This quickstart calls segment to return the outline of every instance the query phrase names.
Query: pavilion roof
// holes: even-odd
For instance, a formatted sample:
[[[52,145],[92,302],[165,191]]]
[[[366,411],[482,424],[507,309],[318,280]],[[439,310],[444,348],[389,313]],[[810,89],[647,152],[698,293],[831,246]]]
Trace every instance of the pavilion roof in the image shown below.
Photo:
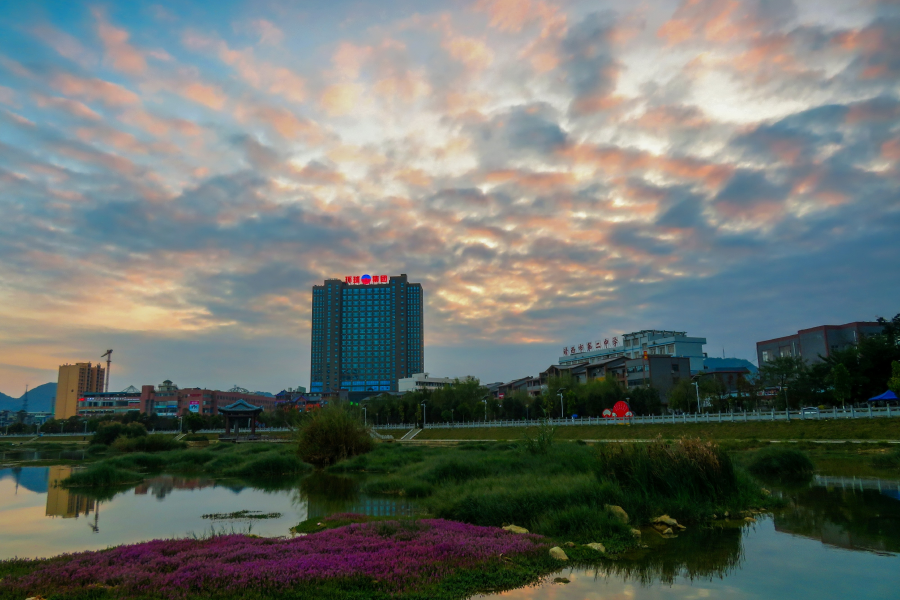
[[[231,404],[218,409],[219,413],[240,412],[262,412],[262,407],[255,406],[242,399]]]

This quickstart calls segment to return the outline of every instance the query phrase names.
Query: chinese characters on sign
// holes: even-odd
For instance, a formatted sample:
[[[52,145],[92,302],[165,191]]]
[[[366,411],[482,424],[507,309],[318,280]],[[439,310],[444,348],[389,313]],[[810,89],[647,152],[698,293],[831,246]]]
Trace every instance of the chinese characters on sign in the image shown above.
[[[346,284],[359,285],[365,285],[381,283],[389,283],[389,275],[375,275],[371,276],[367,274],[360,276],[345,276],[344,281]]]
[[[587,351],[598,350],[602,348],[606,349],[610,349],[610,342],[609,338],[605,338],[601,341],[589,342],[586,344],[579,344],[578,346],[564,347],[563,351],[563,355],[573,355]],[[619,339],[617,335],[612,338],[612,349],[616,349],[618,345]]]

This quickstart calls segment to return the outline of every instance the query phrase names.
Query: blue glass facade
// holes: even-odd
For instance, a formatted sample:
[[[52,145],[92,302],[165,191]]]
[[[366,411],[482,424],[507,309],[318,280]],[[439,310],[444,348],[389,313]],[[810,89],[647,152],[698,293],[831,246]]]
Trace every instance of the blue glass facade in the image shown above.
[[[423,291],[420,284],[408,282],[406,275],[400,275],[383,284],[359,285],[348,284],[340,280],[326,280],[323,286],[314,286],[312,300],[311,375],[310,393],[331,392],[342,389],[354,392],[397,391],[397,380],[424,371],[423,308]]]

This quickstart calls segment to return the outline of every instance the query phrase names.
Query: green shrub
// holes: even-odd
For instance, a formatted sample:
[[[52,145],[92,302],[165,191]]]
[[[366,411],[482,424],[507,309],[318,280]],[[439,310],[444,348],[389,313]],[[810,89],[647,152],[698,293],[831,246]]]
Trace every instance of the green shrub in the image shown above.
[[[116,422],[104,422],[99,425],[97,431],[92,435],[91,444],[102,444],[108,446],[121,436],[128,438],[133,438],[147,436],[146,428],[142,424],[135,422],[126,425]]]
[[[372,450],[374,443],[367,429],[361,422],[359,418],[342,407],[330,405],[314,412],[301,428],[298,435],[299,441],[298,453],[303,461],[320,467],[327,466],[357,455],[366,453]]]
[[[122,469],[105,462],[88,467],[87,469],[76,471],[62,482],[63,487],[84,487],[111,486],[119,484],[137,482],[143,479],[141,475],[132,471]]]
[[[108,446],[101,444],[93,444],[88,447],[86,451],[88,456],[94,456],[106,453],[108,449]]]
[[[141,452],[135,452],[109,459],[108,463],[118,468],[135,471],[146,471],[157,472],[163,470],[169,463],[168,458],[161,455]]]
[[[766,448],[756,452],[749,465],[750,472],[761,477],[772,477],[786,480],[810,478],[815,466],[806,454],[796,449],[783,447],[779,445]]]
[[[206,435],[202,434],[190,434],[181,439],[186,442],[205,442],[210,440]]]
[[[125,453],[134,452],[157,452],[186,449],[187,445],[184,442],[175,440],[171,435],[161,434],[156,434],[137,437],[132,437],[120,436],[112,443],[111,448],[117,452]]]
[[[613,517],[609,511],[583,505],[550,509],[545,515],[541,516],[533,526],[534,530],[558,539],[564,539],[580,543],[587,543],[603,540],[607,541],[618,540],[623,546],[634,540],[629,526]]]

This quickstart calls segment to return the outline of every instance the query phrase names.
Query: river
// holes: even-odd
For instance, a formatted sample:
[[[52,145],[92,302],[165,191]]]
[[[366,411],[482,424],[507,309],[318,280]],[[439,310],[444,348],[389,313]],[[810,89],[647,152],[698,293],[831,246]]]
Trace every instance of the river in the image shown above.
[[[693,526],[674,540],[664,540],[648,530],[643,534],[647,548],[594,569],[564,569],[540,585],[491,596],[514,599],[723,598],[745,599],[789,597],[793,600],[832,598],[877,599],[900,598],[900,481],[818,476],[808,485],[773,490],[789,499],[788,507],[747,526],[736,520],[711,527]],[[278,482],[265,490],[235,481],[162,475],[126,488],[99,491],[90,495],[74,493],[55,484],[71,472],[70,466],[0,468],[0,558],[42,557],[152,539],[208,534],[210,530],[248,532],[264,536],[285,536],[298,522],[338,512],[354,512],[373,515],[413,515],[416,506],[408,501],[367,497],[358,492],[358,479],[320,473]],[[268,514],[270,518],[225,517],[240,510]]]

